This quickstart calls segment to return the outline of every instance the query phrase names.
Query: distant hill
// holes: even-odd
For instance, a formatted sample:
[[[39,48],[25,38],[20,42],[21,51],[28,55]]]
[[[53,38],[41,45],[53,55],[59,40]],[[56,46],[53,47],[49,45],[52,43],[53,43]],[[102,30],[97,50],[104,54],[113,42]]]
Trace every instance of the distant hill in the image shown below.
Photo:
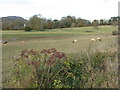
[[[19,16],[8,16],[6,17],[2,17],[2,21],[3,25],[2,26],[3,30],[12,29],[18,30],[19,29],[23,29],[24,28],[24,24],[28,21],[23,18]]]
[[[19,16],[8,16],[6,17],[2,17],[2,20],[17,20],[17,19],[21,20],[25,20],[25,19]]]

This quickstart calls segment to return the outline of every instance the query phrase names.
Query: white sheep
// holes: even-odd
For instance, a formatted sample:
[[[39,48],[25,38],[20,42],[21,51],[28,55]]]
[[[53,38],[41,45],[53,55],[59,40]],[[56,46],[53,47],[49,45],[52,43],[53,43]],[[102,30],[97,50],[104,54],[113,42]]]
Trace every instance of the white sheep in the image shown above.
[[[77,40],[73,40],[73,43],[77,42]]]
[[[24,41],[21,41],[21,43],[24,43]]]
[[[100,41],[101,41],[101,38],[97,37],[97,40]]]
[[[92,42],[97,41],[95,39],[91,39]]]
[[[7,44],[9,42],[6,41],[4,42],[3,43],[3,44]]]

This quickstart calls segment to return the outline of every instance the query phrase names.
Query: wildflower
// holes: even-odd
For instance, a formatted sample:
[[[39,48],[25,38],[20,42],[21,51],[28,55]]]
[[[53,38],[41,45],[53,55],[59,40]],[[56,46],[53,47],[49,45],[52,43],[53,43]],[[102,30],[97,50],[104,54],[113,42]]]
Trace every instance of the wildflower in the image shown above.
[[[48,49],[44,49],[40,52],[43,53],[50,53],[48,54],[53,53],[57,52],[58,51],[54,48],[49,49],[47,50]]]
[[[48,50],[44,49],[40,52],[42,53],[46,53],[47,51]]]
[[[55,55],[55,57],[60,58],[58,59],[66,58],[65,54],[61,52],[56,52]]]
[[[55,64],[54,58],[51,58],[45,63],[50,66]]]
[[[36,51],[31,51],[31,54],[34,55],[38,55],[38,52]]]
[[[23,52],[23,54],[28,52],[27,48],[26,50],[21,51],[22,54]]]
[[[22,52],[21,57],[29,58],[28,57],[28,55],[26,55],[23,53]]]
[[[32,61],[31,64],[36,68],[38,68],[40,64],[39,61]]]
[[[52,48],[48,50],[53,53],[58,51],[54,48]]]
[[[55,59],[54,61],[55,57],[53,55],[47,60],[46,64],[48,65],[52,65],[55,64]]]

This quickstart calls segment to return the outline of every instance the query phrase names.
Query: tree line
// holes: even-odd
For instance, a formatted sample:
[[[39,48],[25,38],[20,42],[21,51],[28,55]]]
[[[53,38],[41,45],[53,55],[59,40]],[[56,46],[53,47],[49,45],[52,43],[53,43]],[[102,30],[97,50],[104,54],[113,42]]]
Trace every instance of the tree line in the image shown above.
[[[107,19],[94,20],[91,22],[88,20],[80,18],[76,18],[75,16],[69,16],[71,15],[64,17],[62,17],[61,20],[56,20],[58,19],[52,20],[53,19],[48,19],[41,17],[40,13],[39,15],[35,15],[29,18],[29,20],[18,19],[10,20],[3,20],[2,29],[5,30],[14,30],[12,29],[19,30],[25,30],[23,29],[30,31],[28,30],[33,30],[44,31],[45,29],[49,29],[64,28],[69,28],[80,27],[93,26],[97,28],[100,25],[114,25],[114,26],[118,25],[118,21],[119,17],[111,17],[110,19],[106,20]]]

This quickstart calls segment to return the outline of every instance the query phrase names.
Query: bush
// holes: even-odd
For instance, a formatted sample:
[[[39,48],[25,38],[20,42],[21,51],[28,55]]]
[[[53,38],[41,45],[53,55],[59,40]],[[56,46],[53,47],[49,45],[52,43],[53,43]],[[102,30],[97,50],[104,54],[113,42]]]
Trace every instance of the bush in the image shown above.
[[[87,30],[85,31],[83,32],[92,32],[94,31]]]
[[[29,88],[34,87],[38,87],[61,88],[73,88],[77,87],[82,88],[98,87],[100,88],[101,87],[110,81],[109,79],[112,79],[112,74],[109,73],[105,71],[107,66],[106,67],[106,63],[109,60],[113,61],[111,60],[115,59],[115,54],[105,52],[96,52],[91,54],[87,54],[83,53],[81,55],[71,54],[66,55],[66,54],[62,52],[59,52],[54,48],[50,49],[44,49],[40,51],[35,50],[31,49],[32,50],[23,50],[19,56],[19,57],[14,59],[14,65],[13,74],[11,79],[9,82],[9,87],[21,88],[25,88],[25,87]],[[109,74],[109,78],[108,76]]]
[[[27,26],[23,29],[26,31],[31,31],[33,29],[31,27]]]
[[[31,49],[33,50],[25,50],[21,51],[20,57],[19,58],[15,58],[14,64],[13,77],[12,82],[14,82],[9,85],[12,87],[51,87],[54,82],[55,78],[56,80],[57,78],[62,71],[62,75],[65,72],[66,68],[65,69],[65,64],[62,62],[65,62],[66,58],[67,58],[65,54],[63,52],[59,52],[55,49],[53,48],[51,49],[43,49],[42,51],[38,51]]]

